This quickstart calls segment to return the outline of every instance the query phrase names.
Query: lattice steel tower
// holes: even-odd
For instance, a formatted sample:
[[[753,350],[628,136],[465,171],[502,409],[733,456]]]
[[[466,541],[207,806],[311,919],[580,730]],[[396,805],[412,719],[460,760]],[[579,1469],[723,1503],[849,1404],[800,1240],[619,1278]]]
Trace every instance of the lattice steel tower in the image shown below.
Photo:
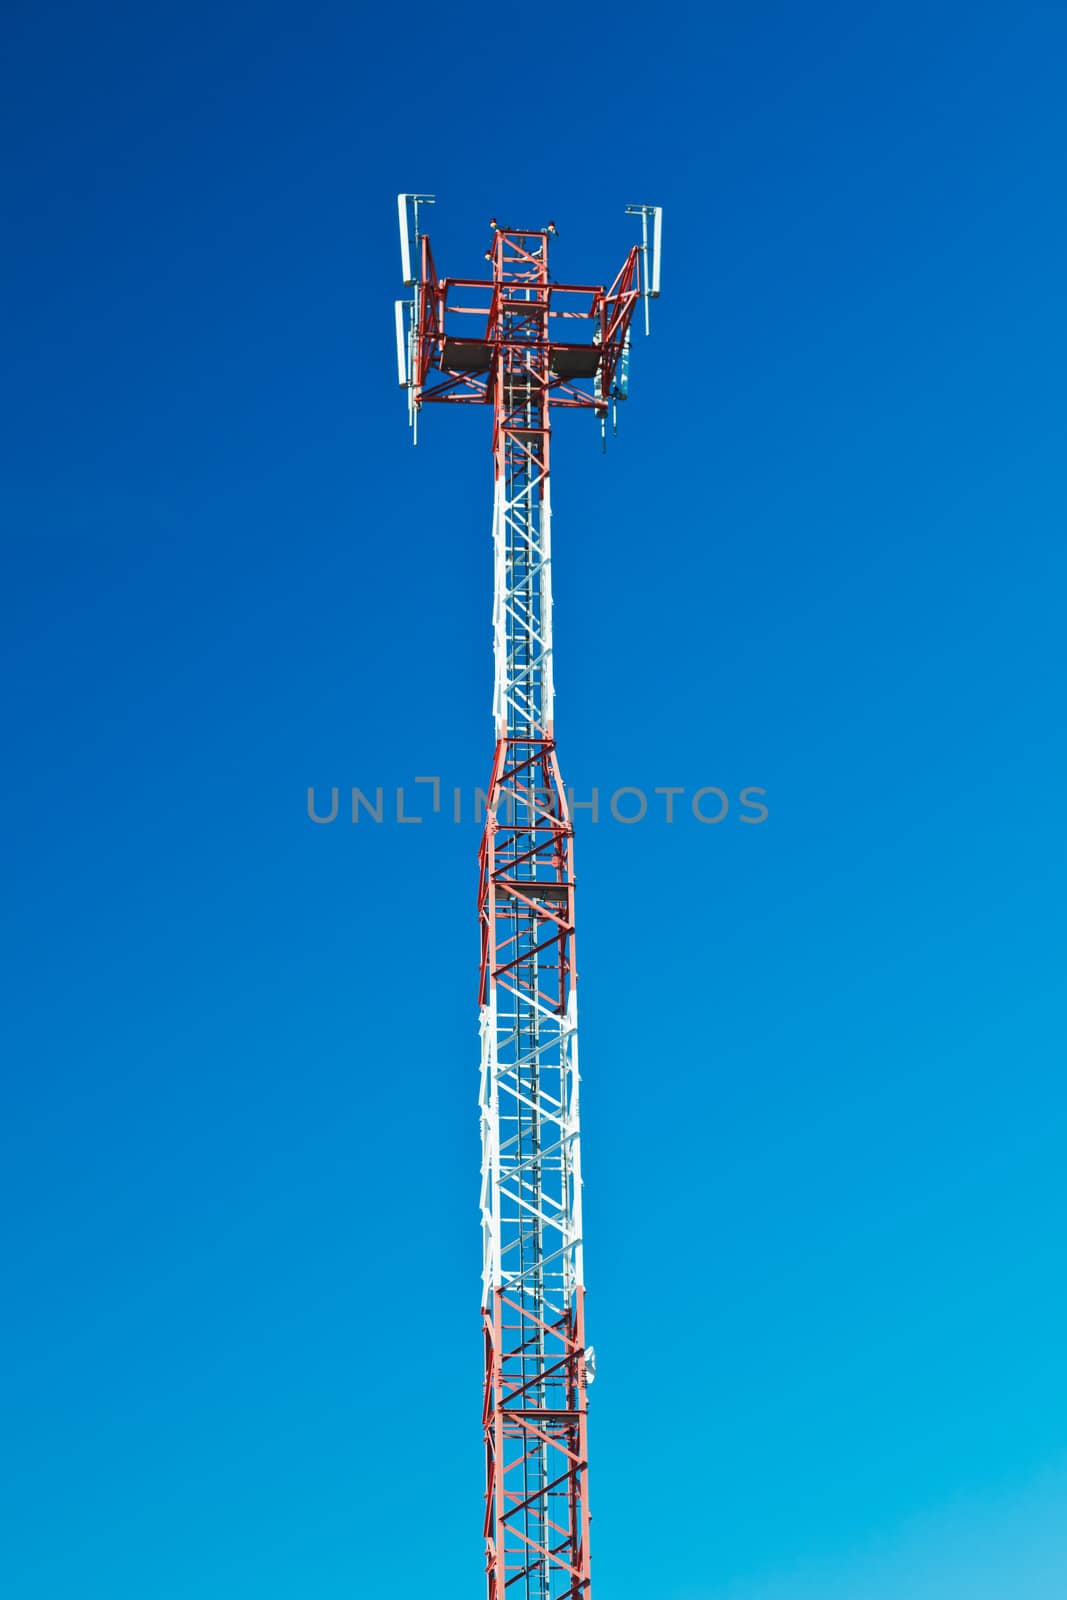
[[[556,228],[517,229],[492,223],[489,279],[439,279],[418,211],[432,196],[399,196],[403,278],[415,293],[396,307],[399,380],[407,389],[412,426],[426,401],[490,405],[495,479],[492,533],[494,553],[495,746],[479,865],[483,1274],[485,1494],[487,1600],[587,1600],[590,1589],[587,1412],[592,1353],[585,1341],[572,823],[555,751],[549,470],[552,410],[561,407],[590,409],[604,423],[626,391],[630,323],[638,301],[659,294],[660,208],[630,207],[642,220],[642,244],[633,246],[612,286],[560,285],[549,278],[549,245]]]

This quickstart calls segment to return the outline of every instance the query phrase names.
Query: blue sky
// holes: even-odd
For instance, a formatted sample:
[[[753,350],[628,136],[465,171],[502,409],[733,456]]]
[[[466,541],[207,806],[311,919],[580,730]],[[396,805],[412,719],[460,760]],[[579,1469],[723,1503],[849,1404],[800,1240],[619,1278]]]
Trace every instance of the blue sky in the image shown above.
[[[489,218],[557,222],[556,274],[581,282],[611,277],[633,238],[626,203],[666,206],[664,293],[607,456],[587,419],[565,418],[554,445],[559,734],[570,785],[766,787],[765,825],[581,821],[578,844],[590,1330],[599,1351],[592,1426],[594,1567],[600,1600],[1060,1600],[1067,1582],[1064,1327],[1062,544],[1067,16],[1055,5],[738,6],[526,12],[271,5],[54,6],[8,13],[7,174],[5,506],[5,1110],[2,1122],[4,1591],[16,1600],[215,1600],[478,1594],[481,1585],[474,873],[475,825],[310,823],[306,787],[484,783],[490,757],[489,432],[480,413],[431,414],[413,453],[394,376],[395,191],[429,190],[438,267],[461,276],[479,269]]]

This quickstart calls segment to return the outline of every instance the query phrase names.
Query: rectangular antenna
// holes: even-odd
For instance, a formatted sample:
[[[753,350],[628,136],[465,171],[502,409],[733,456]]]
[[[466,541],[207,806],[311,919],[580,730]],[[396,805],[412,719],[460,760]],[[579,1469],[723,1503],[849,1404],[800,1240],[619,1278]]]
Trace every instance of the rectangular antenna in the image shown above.
[[[402,269],[402,281],[407,286],[414,284],[415,280],[412,274],[408,208],[408,200],[413,197],[401,192],[397,197]]]
[[[398,382],[401,387],[407,387],[409,382],[407,356],[407,335],[404,316],[405,302],[398,299],[395,303],[395,323],[398,371]]]
[[[642,225],[642,255],[641,292],[644,303],[645,333],[650,332],[650,299],[660,295],[660,269],[662,226],[662,206],[632,205],[625,208],[628,214],[640,216]],[[649,234],[649,222],[652,218],[652,238],[650,247]]]
[[[402,268],[402,280],[407,287],[416,284],[417,275],[413,268],[413,260],[418,266],[419,241],[419,228],[418,209],[420,204],[434,204],[434,197],[429,195],[402,193],[397,196]]]

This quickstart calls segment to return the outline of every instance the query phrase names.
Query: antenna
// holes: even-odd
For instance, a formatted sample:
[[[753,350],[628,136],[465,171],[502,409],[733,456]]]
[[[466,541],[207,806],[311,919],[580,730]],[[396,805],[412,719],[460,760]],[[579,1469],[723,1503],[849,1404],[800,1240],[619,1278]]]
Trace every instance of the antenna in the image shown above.
[[[405,327],[405,319],[404,314],[406,302],[398,299],[395,303],[395,323],[398,371],[398,382],[401,387],[407,387],[409,382],[408,365],[408,339]]]
[[[403,283],[407,286],[414,284],[411,267],[411,254],[409,230],[408,201],[410,197],[406,194],[400,193],[397,197],[401,252],[402,278]]]
[[[397,198],[402,270],[402,280],[407,287],[417,283],[417,273],[413,271],[413,261],[417,259],[419,243],[418,210],[420,204],[433,204],[435,198],[431,195],[400,193]]]
[[[413,442],[417,444],[417,411],[414,369],[414,339],[422,321],[421,295],[422,291],[421,276],[423,268],[421,246],[422,236],[419,230],[419,205],[434,204],[434,196],[426,194],[398,193],[397,199],[403,284],[414,289],[413,299],[407,302],[399,301],[395,303],[398,374],[399,385],[408,389],[409,422],[412,428]],[[405,329],[405,311],[411,319]]]
[[[644,301],[645,325],[646,336],[650,333],[650,299],[660,295],[660,275],[662,228],[662,206],[632,205],[626,207],[627,214],[640,215],[642,220],[642,251],[643,259],[642,282],[642,297]],[[649,246],[649,221],[651,217],[652,223],[651,253]]]

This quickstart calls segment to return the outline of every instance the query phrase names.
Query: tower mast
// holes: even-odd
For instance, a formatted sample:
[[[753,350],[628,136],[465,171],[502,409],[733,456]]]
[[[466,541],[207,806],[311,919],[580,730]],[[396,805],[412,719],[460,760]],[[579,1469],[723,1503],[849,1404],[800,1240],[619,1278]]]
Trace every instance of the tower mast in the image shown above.
[[[625,392],[630,323],[639,297],[658,292],[659,208],[641,207],[645,244],[632,247],[612,287],[555,284],[549,277],[549,246],[556,227],[527,230],[493,225],[489,279],[439,279],[417,212],[431,197],[399,196],[402,254],[413,301],[397,305],[398,364],[414,425],[423,402],[444,401],[492,406],[494,473],[494,754],[479,863],[482,1187],[486,1577],[488,1600],[588,1600],[590,1588],[587,1415],[590,1362],[585,1337],[572,821],[556,755],[553,676],[550,470],[551,412],[558,407],[591,409],[602,420]]]

